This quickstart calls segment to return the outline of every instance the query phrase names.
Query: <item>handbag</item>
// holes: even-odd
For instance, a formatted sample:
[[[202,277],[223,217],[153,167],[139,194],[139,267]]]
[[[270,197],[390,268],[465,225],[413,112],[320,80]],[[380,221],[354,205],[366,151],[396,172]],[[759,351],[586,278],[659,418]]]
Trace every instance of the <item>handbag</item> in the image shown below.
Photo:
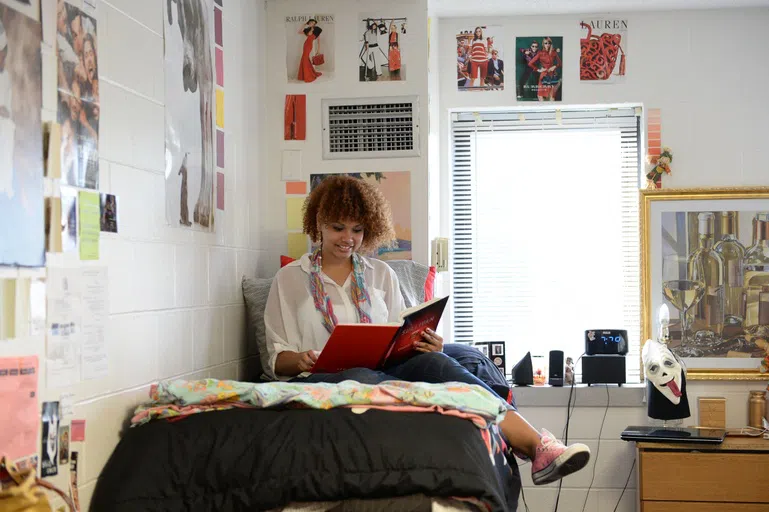
[[[324,54],[317,54],[312,57],[312,64],[316,66],[321,65],[325,63]]]
[[[0,461],[0,512],[50,512],[51,508],[46,489],[55,492],[61,497],[72,512],[78,512],[69,496],[52,484],[41,479],[36,476],[34,467],[21,471],[4,456]],[[8,482],[4,483],[3,477],[7,475]]]

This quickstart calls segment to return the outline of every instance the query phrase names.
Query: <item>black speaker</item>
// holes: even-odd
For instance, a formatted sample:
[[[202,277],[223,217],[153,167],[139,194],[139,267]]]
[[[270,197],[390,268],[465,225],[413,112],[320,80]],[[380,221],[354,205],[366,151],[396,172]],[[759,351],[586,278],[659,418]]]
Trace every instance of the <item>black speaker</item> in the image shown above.
[[[512,379],[514,384],[518,386],[529,386],[533,385],[533,372],[532,361],[530,352],[526,352],[528,353],[516,364],[512,367]]]
[[[563,386],[564,382],[564,352],[559,350],[554,350],[549,352],[549,384],[552,386]]]
[[[582,382],[586,384],[616,384],[620,385],[626,383],[626,357],[621,355],[586,355],[582,357]]]

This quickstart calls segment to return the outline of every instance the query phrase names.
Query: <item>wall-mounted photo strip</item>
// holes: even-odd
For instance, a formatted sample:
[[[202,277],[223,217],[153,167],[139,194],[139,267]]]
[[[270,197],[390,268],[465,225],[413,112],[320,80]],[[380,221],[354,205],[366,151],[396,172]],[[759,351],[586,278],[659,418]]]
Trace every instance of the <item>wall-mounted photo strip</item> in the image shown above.
[[[478,26],[462,31],[456,35],[457,43],[457,73],[458,91],[476,91],[503,90],[505,78],[504,74],[503,45],[502,28],[497,26]]]
[[[518,101],[561,101],[562,97],[563,37],[541,36],[539,37],[516,37],[516,96]]]
[[[363,14],[358,19],[359,46],[358,57],[359,81],[363,82],[384,81],[398,81],[406,79],[405,67],[403,61],[403,50],[407,37],[407,19],[403,17],[377,17]]]
[[[62,0],[58,0],[56,17],[57,43],[58,121],[61,126],[61,147],[62,183],[82,188],[99,189],[99,170],[98,139],[100,115],[97,31],[95,18],[85,14],[78,8]]]
[[[317,80],[326,81],[333,79],[335,64],[334,54],[335,38],[335,16],[328,14],[300,14],[285,16],[286,34],[286,54],[287,76],[289,83],[309,83]]]
[[[624,19],[597,19],[593,20],[581,20],[580,25],[583,35],[580,41],[580,80],[597,83],[612,83],[623,82],[625,78],[627,44],[628,40],[628,21]]]

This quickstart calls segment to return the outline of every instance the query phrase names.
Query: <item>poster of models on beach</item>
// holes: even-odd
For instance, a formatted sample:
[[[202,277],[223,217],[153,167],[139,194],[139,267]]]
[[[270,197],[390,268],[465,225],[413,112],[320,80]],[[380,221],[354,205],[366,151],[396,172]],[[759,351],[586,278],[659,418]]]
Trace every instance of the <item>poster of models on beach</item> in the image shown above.
[[[45,231],[41,111],[42,91],[41,23],[5,5],[0,5],[0,265],[15,265],[37,267],[45,265]]]
[[[579,23],[584,36],[580,39],[580,80],[598,83],[615,83],[624,81],[625,77],[628,25],[628,21],[624,19],[597,19],[595,20],[584,20]]]
[[[358,58],[359,76],[359,81],[364,82],[406,80],[406,72],[403,60],[403,49],[406,45],[407,35],[407,19],[403,17],[380,17],[361,15],[358,22],[359,44]]]
[[[516,96],[518,101],[561,101],[562,97],[563,43],[563,37],[543,36],[539,37],[516,37]]]
[[[61,179],[63,184],[84,188],[99,189],[99,171],[98,138],[100,115],[97,31],[96,20],[63,0],[58,0],[56,18],[57,79],[58,85],[58,121],[61,126]]]
[[[333,78],[335,66],[334,48],[335,44],[335,16],[328,14],[301,14],[285,16],[286,34],[286,54],[287,76],[289,83],[309,83],[317,80],[327,81]]]
[[[462,31],[456,35],[457,43],[457,72],[458,90],[465,91],[503,90],[505,79],[501,27],[493,26],[478,26],[473,29]]]
[[[191,227],[211,232],[214,228],[214,148],[213,144],[214,116],[214,77],[213,73],[214,49],[213,27],[214,9],[212,0],[167,0],[168,8],[163,8],[164,22],[165,51],[164,62],[165,77],[166,219],[172,227]]]

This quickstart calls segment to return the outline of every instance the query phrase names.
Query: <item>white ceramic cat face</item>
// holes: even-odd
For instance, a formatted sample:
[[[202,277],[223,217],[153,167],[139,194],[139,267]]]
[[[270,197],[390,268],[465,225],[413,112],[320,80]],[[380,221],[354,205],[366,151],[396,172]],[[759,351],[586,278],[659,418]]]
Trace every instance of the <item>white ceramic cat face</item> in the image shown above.
[[[680,403],[682,394],[681,390],[682,374],[682,366],[666,345],[654,340],[647,340],[643,349],[642,358],[644,365],[646,377],[655,387],[662,394],[676,406]]]

